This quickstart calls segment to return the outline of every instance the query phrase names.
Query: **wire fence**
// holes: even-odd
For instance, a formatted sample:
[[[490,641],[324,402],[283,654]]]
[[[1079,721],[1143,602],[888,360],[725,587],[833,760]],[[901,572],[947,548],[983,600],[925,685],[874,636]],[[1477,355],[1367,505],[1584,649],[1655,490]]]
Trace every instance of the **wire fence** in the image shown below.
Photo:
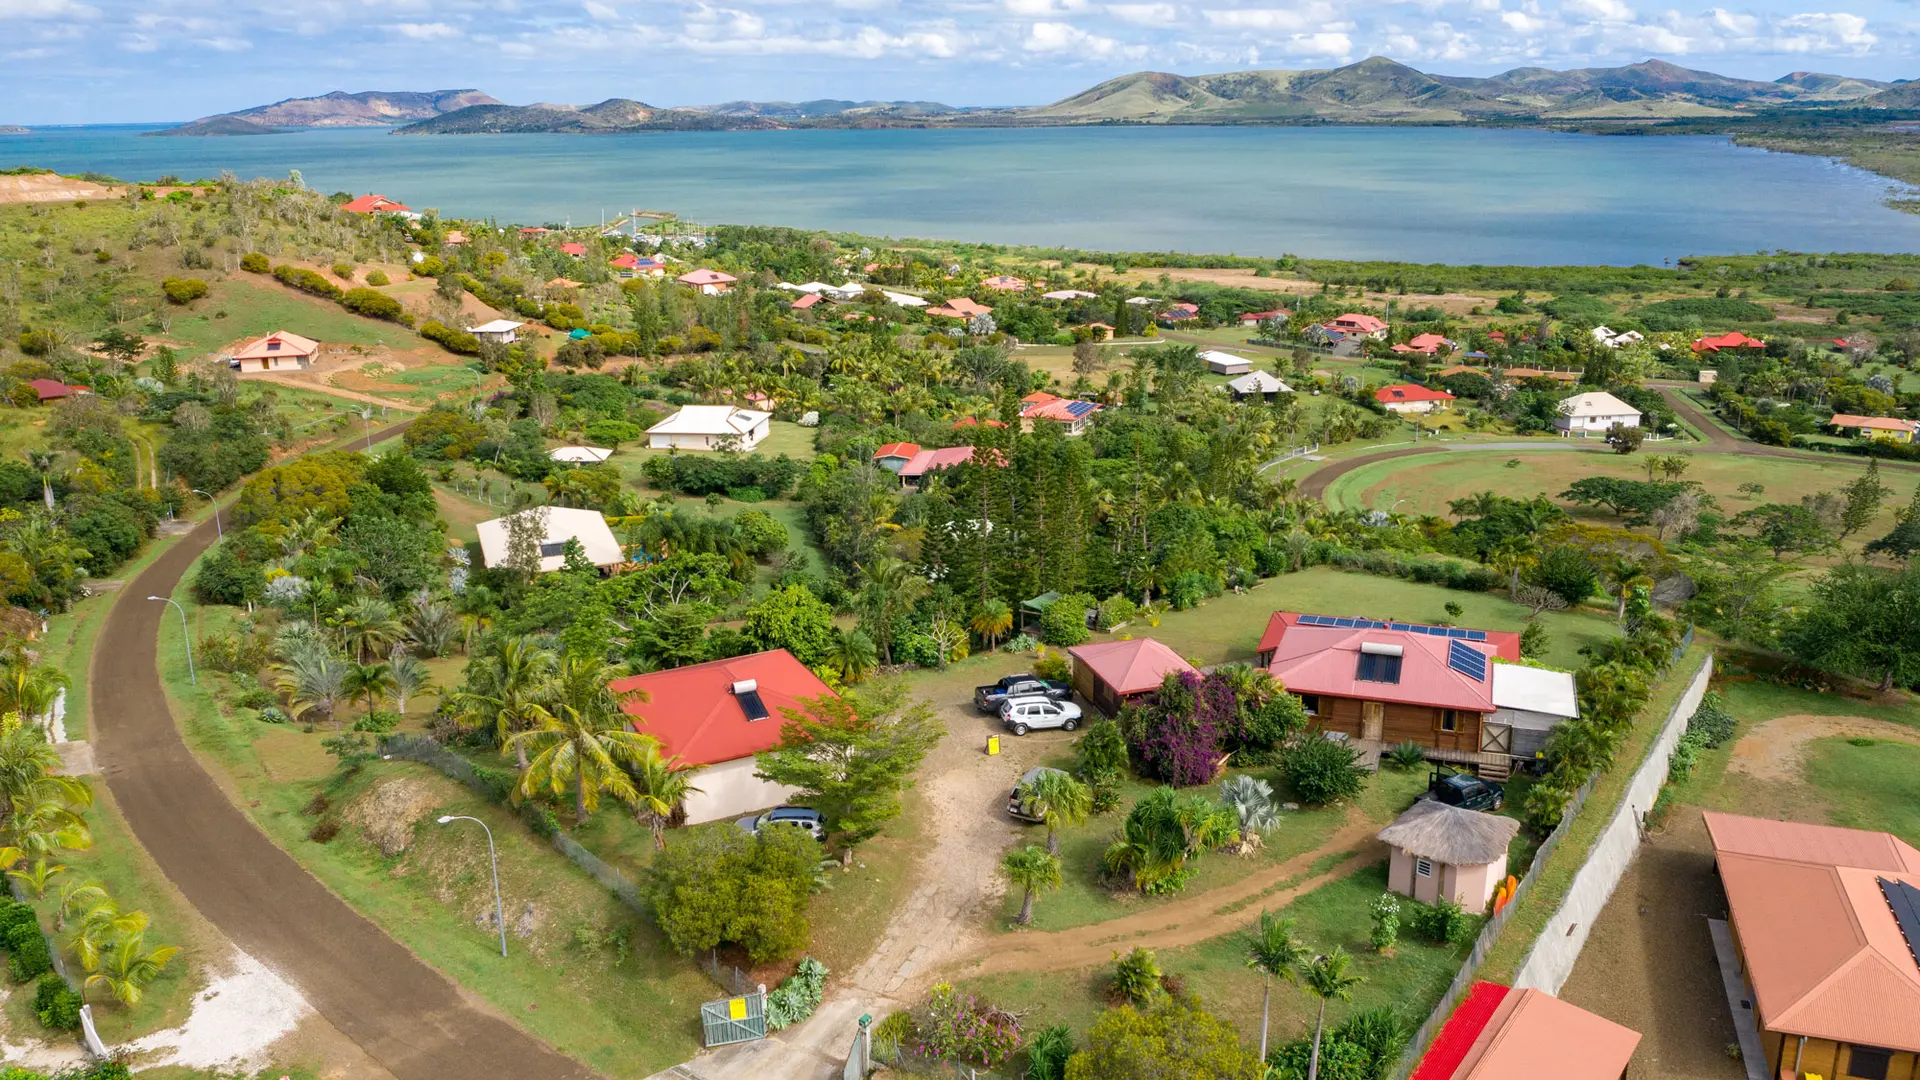
[[[720,961],[716,950],[710,950],[709,955],[696,961],[703,970],[723,989],[735,995],[744,994],[757,985],[746,972],[734,965]]]

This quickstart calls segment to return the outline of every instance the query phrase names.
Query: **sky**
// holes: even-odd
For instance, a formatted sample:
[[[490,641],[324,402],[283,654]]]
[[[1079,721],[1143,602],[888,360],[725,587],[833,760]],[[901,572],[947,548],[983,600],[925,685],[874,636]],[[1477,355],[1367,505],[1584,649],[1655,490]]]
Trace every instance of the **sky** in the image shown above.
[[[1729,7],[1680,7],[1649,0],[659,0],[0,0],[0,123],[105,123],[175,121],[333,90],[481,89],[508,103],[596,101],[621,96],[663,106],[821,98],[939,101],[956,105],[1040,104],[1067,96],[1107,78],[1141,69],[1193,74],[1246,69],[1330,67],[1381,54],[1438,74],[1485,75],[1517,66],[1608,66],[1655,57],[1728,75],[1770,79],[1800,69],[1890,79],[1920,76],[1920,0],[1755,0]]]

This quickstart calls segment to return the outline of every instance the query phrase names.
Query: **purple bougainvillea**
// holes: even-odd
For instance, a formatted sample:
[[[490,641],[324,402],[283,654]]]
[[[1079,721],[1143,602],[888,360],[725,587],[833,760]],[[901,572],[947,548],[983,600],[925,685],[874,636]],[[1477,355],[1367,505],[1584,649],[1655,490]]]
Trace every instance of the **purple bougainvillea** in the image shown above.
[[[1193,786],[1208,783],[1214,778],[1224,727],[1238,724],[1236,698],[1226,680],[1218,675],[1205,677],[1190,671],[1169,675],[1164,687],[1144,703],[1136,731],[1135,752],[1146,776],[1176,786]]]

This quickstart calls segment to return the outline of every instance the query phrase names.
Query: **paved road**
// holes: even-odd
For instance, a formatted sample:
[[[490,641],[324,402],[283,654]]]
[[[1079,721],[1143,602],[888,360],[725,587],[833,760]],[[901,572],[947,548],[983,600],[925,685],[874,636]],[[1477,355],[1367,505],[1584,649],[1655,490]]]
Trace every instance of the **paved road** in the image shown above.
[[[174,617],[166,605],[144,601],[148,595],[169,595],[197,556],[216,539],[210,521],[183,538],[124,588],[108,615],[96,646],[90,677],[96,748],[105,780],[139,841],[188,901],[236,945],[292,981],[320,1014],[400,1080],[507,1077],[519,1080],[588,1080],[595,1075],[465,996],[459,989],[341,901],[254,826],[189,751],[168,709],[156,666],[156,643],[161,617]],[[375,436],[390,439],[398,426]]]

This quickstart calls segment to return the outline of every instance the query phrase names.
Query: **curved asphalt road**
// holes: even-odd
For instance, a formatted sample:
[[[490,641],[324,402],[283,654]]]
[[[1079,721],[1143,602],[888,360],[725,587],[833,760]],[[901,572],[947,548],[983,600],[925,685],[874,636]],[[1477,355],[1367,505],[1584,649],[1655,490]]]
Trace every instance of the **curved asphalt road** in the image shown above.
[[[211,545],[217,532],[205,522],[122,588],[97,640],[90,676],[94,738],[98,762],[116,801],[140,842],[189,901],[240,948],[291,980],[316,1010],[399,1080],[463,1080],[496,1076],[524,1080],[590,1080],[594,1074],[466,997],[450,982],[340,900],[255,827],[190,753],[168,709],[156,662],[157,633],[168,606],[144,601],[148,595],[169,595],[198,555]],[[404,425],[380,432],[377,440],[396,436]]]

